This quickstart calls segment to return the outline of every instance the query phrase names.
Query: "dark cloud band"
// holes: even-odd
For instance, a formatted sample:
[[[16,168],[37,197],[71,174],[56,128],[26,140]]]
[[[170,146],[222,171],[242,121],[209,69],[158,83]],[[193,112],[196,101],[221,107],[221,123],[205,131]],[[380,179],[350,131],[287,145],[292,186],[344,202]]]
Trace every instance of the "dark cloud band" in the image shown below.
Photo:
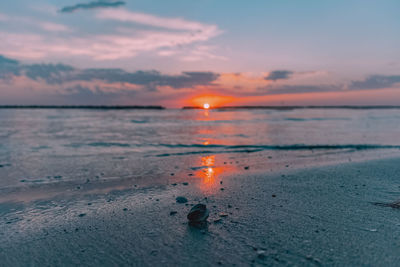
[[[275,81],[284,79],[289,79],[290,77],[293,73],[292,71],[284,70],[278,70],[270,72],[268,76],[264,78],[266,79],[264,80]]]
[[[79,69],[63,64],[35,64],[29,65],[21,64],[17,61],[0,56],[0,79],[12,76],[24,76],[32,80],[42,80],[49,84],[61,84],[69,82],[98,81],[102,81],[106,83],[124,83],[143,86],[143,88],[154,91],[161,86],[168,86],[175,89],[188,88],[192,88],[200,85],[204,86],[212,84],[221,75],[211,72],[183,72],[177,75],[171,75],[163,74],[157,71],[144,71],[128,72],[121,69]]]
[[[123,1],[115,1],[109,2],[111,1],[98,0],[100,1],[95,1],[87,3],[82,3],[71,6],[69,6],[65,7],[60,10],[61,13],[71,13],[80,9],[85,9],[104,8],[117,7],[127,4]]]
[[[357,90],[358,89],[362,90],[363,89],[374,89],[389,88],[396,84],[396,83],[400,83],[400,75],[389,75],[391,76],[383,75],[370,75],[372,76],[368,76],[366,79],[359,81],[354,81],[350,84],[349,89]]]

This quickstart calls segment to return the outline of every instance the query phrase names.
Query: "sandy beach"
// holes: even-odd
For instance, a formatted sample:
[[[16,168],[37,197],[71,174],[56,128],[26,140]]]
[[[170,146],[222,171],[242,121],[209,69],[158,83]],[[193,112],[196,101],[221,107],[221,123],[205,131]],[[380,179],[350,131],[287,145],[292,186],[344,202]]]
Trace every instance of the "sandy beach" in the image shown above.
[[[196,182],[190,181],[188,185],[182,183],[156,187],[118,191],[105,194],[81,196],[73,199],[53,199],[26,204],[1,203],[0,240],[0,256],[3,266],[106,265],[137,266],[205,266],[224,265],[250,266],[264,265],[393,266],[400,260],[399,240],[400,214],[398,209],[373,204],[378,203],[390,203],[399,200],[400,188],[398,177],[400,170],[399,158],[352,163],[344,163],[336,165],[283,170],[270,173],[249,170],[222,177],[219,192],[207,195]],[[210,212],[207,228],[199,229],[188,225],[186,216],[192,205],[198,203],[206,204]],[[177,195],[188,198],[187,204],[175,203]]]

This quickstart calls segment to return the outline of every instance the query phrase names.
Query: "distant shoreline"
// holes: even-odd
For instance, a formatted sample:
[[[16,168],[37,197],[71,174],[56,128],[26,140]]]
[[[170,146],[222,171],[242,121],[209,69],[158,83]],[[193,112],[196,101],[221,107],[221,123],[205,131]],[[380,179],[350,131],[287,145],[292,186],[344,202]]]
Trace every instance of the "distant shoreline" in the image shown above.
[[[348,105],[350,106],[343,105],[345,106],[228,106],[211,108],[209,109],[224,110],[228,110],[233,109],[231,110],[240,109],[259,109],[280,110],[305,109],[400,109],[400,106],[354,106]],[[186,106],[181,109],[203,109],[202,107]]]
[[[124,109],[149,109],[162,110],[166,108],[162,106],[105,106],[99,105],[101,106],[89,105],[76,105],[72,106],[66,105],[2,105],[1,104],[0,109],[119,109],[117,110]]]

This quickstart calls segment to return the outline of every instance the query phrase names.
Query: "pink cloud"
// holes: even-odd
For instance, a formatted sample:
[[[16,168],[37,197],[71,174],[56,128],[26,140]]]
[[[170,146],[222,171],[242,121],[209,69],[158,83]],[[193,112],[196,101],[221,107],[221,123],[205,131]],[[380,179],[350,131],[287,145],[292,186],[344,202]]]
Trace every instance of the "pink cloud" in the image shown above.
[[[179,18],[170,18],[160,17],[148,14],[132,12],[126,10],[120,9],[113,10],[102,10],[97,13],[97,18],[115,20],[119,21],[130,22],[162,28],[174,30],[183,30],[195,32],[202,32],[207,33],[211,35],[211,37],[215,36],[221,33],[221,32],[216,25],[212,25],[204,24]]]
[[[189,49],[190,45],[205,42],[221,33],[216,25],[211,25],[178,18],[170,18],[160,17],[148,14],[130,12],[125,10],[102,10],[97,13],[96,18],[102,20],[113,20],[123,22],[137,23],[152,27],[151,29],[139,30],[133,27],[123,29],[119,24],[111,34],[99,34],[83,32],[78,30],[74,31],[68,26],[54,22],[34,20],[29,18],[17,17],[11,18],[0,14],[0,19],[11,20],[22,25],[30,24],[47,32],[45,33],[40,32],[27,34],[23,32],[0,32],[0,50],[2,54],[20,59],[61,58],[72,56],[85,56],[89,59],[96,60],[113,60],[131,58],[145,52],[152,52],[160,56],[172,55],[173,53],[164,51],[184,50],[187,57],[202,58],[223,59],[212,53],[210,49],[205,49],[200,46]]]

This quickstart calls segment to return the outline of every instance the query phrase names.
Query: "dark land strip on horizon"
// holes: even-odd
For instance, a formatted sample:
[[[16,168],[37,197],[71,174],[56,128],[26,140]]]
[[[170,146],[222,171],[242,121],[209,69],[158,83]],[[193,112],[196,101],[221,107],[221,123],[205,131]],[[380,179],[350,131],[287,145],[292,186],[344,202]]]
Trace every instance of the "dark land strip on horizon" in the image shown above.
[[[342,106],[232,106],[214,107],[210,107],[209,109],[223,110],[248,109],[262,109],[281,110],[302,109],[400,109],[400,106],[358,106],[344,105]],[[181,109],[205,109],[201,107],[190,106],[186,106]]]
[[[147,109],[162,110],[167,109],[166,107],[157,105],[148,105],[144,106],[134,105],[111,105],[113,106],[105,105],[0,105],[0,109]],[[400,109],[400,106],[357,106],[345,105],[343,106],[230,106],[214,107],[210,107],[210,109],[219,110],[229,110],[252,109],[258,109],[281,110],[304,109],[354,109],[358,110],[367,109]],[[196,109],[204,109],[203,107],[189,106],[185,106],[181,108],[185,110]]]
[[[0,105],[0,109],[149,109],[162,110],[166,108],[162,106],[129,106],[122,106],[117,105],[113,106],[101,105]]]

